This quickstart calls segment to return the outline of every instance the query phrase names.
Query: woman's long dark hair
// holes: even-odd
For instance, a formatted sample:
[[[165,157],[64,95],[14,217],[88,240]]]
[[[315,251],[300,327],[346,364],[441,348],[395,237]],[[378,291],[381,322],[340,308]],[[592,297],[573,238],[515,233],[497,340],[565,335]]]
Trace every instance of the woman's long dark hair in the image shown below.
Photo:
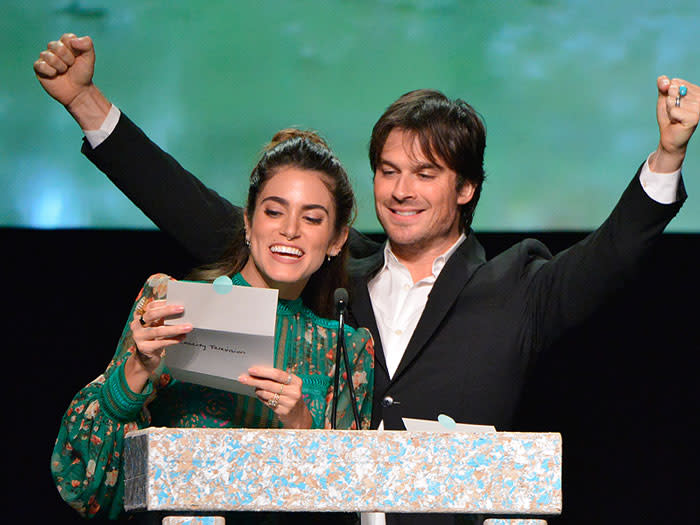
[[[248,220],[252,225],[258,195],[267,181],[281,169],[288,167],[317,171],[324,174],[322,180],[331,194],[335,205],[335,215],[334,234],[339,235],[343,228],[352,224],[356,212],[354,195],[346,171],[322,138],[313,132],[291,128],[278,131],[264,149],[259,161],[251,173],[246,210]],[[337,256],[323,262],[321,266],[310,278],[302,293],[302,298],[306,306],[322,317],[332,317],[334,313],[333,293],[336,288],[347,287],[346,265],[348,254],[348,247],[346,242]],[[232,275],[242,270],[251,254],[245,242],[245,229],[241,223],[223,257],[218,261],[195,269],[189,274],[188,279],[211,281],[222,275]]]

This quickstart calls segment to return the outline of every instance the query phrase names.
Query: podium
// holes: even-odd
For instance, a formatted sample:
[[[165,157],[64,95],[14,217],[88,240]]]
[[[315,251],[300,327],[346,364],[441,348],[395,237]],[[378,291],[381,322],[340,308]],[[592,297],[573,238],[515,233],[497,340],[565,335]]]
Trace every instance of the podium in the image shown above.
[[[193,429],[150,428],[129,433],[126,437],[124,455],[125,492],[124,505],[126,511],[195,512],[203,517],[231,511],[445,513],[498,515],[486,524],[545,524],[545,520],[525,518],[560,514],[562,507],[561,474],[561,435],[554,433],[443,433],[387,431],[241,429]]]

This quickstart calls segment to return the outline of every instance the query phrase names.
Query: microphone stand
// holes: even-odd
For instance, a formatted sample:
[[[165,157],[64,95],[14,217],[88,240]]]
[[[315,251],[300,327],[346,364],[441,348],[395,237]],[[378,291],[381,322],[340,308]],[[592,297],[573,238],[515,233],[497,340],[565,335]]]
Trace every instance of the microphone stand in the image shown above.
[[[336,349],[335,369],[334,380],[334,393],[332,406],[331,423],[331,428],[336,430],[337,410],[337,406],[339,394],[339,386],[341,357],[341,353],[347,374],[347,382],[356,428],[360,430],[360,422],[356,398],[355,396],[350,365],[345,345],[344,322],[344,316],[346,305],[346,301],[342,299],[338,299],[336,305],[339,312],[339,328]]]

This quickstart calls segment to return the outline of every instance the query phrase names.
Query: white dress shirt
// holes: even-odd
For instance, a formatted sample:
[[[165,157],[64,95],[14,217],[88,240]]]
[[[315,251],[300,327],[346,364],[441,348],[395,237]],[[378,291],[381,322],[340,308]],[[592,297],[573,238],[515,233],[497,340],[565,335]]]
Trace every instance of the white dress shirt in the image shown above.
[[[466,238],[462,233],[457,240],[447,251],[435,258],[433,262],[431,275],[414,283],[409,270],[394,255],[388,241],[384,244],[384,265],[368,284],[368,288],[389,375],[393,376],[425,307],[430,291],[447,261]]]

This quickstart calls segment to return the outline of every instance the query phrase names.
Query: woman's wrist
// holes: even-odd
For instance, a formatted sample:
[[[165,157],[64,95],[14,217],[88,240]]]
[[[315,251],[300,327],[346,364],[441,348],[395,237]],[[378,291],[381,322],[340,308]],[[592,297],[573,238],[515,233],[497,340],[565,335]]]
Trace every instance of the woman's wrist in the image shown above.
[[[141,393],[159,363],[152,363],[158,359],[140,352],[137,348],[129,357],[125,363],[124,368],[124,374],[128,385],[132,392]]]
[[[282,421],[284,428],[291,429],[309,429],[313,428],[313,420],[312,415],[309,409],[304,405],[303,409],[300,414],[293,418],[293,420]]]

